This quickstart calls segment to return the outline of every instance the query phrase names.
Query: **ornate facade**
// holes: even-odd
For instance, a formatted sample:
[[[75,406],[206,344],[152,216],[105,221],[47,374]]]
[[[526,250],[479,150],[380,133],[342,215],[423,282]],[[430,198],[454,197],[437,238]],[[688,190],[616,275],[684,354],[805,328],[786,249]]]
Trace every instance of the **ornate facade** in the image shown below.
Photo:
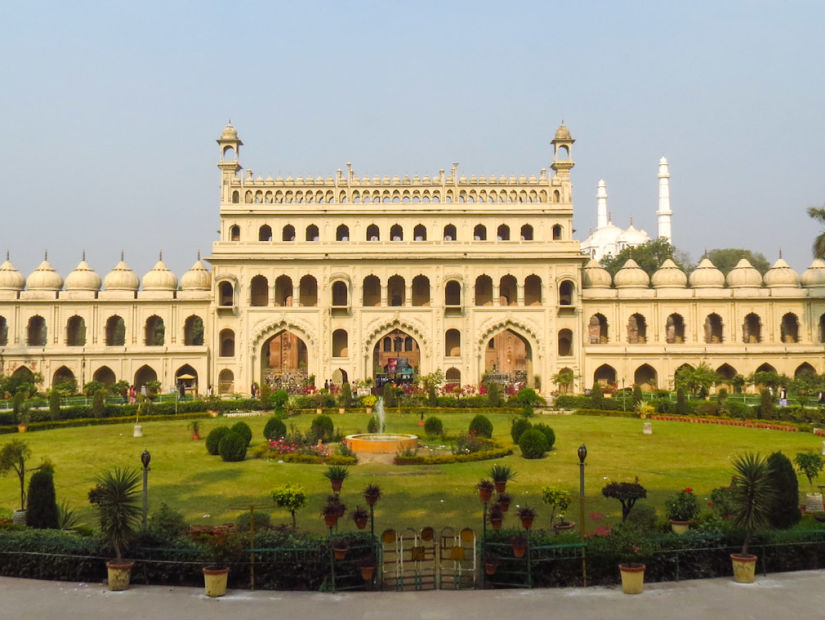
[[[26,280],[7,260],[0,268],[0,371],[41,373],[45,387],[70,376],[79,382],[124,380],[138,385],[156,379],[170,388],[183,378],[204,393],[210,384],[216,391],[249,393],[252,383],[299,383],[311,374],[317,382],[363,379],[407,366],[422,374],[442,369],[450,383],[477,384],[486,371],[551,391],[551,378],[564,368],[572,369],[579,389],[597,380],[668,386],[677,367],[705,361],[725,373],[746,374],[765,364],[790,375],[807,366],[822,373],[825,320],[825,264],[817,260],[800,279],[781,259],[765,277],[743,264],[726,277],[705,261],[689,276],[667,262],[651,279],[631,263],[612,278],[588,258],[572,235],[572,136],[563,124],[554,136],[552,165],[532,177],[460,176],[457,164],[430,177],[359,177],[349,165],[332,177],[260,178],[240,166],[241,139],[229,124],[218,139],[220,179],[220,238],[212,244],[211,271],[199,260],[179,281],[160,260],[140,282],[123,260],[102,280],[84,261],[63,281],[46,260]]]

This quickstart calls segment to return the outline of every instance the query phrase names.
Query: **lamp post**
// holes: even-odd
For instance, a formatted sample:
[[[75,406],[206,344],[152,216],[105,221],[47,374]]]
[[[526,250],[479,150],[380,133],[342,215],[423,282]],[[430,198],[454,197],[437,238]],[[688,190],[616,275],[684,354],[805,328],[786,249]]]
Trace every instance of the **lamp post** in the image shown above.
[[[140,459],[143,466],[143,508],[142,523],[145,528],[147,524],[148,506],[148,473],[150,470],[149,466],[151,458],[149,451],[145,449],[141,454]]]
[[[583,443],[577,451],[579,461],[580,475],[580,535],[583,542],[585,535],[585,487],[584,474],[585,462],[587,455],[587,448]],[[586,588],[587,583],[586,570],[586,556],[583,548],[582,555],[582,566],[583,584]]]

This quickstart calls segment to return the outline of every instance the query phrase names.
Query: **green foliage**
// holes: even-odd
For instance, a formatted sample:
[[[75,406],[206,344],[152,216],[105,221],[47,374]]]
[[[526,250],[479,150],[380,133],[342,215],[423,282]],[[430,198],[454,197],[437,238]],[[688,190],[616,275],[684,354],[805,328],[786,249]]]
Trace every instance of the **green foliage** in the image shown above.
[[[267,440],[280,439],[286,436],[287,429],[283,421],[276,416],[273,416],[268,419],[264,428],[263,435]]]
[[[101,391],[105,391],[106,389],[105,385],[98,381],[91,381],[84,384],[83,389],[83,393],[88,397],[92,397],[96,394]]]
[[[277,505],[281,508],[289,511],[291,515],[293,529],[296,529],[296,512],[305,506],[307,501],[307,496],[303,487],[299,485],[294,485],[287,483],[274,489],[271,494],[272,498]]]
[[[495,482],[508,482],[517,476],[510,466],[498,463],[496,463],[490,468],[489,473],[490,478]]]
[[[547,449],[548,451],[552,450],[555,443],[555,433],[551,427],[543,423],[540,423],[533,425],[532,429],[540,431],[545,437],[547,442]]]
[[[622,504],[622,521],[624,522],[638,500],[643,499],[647,497],[647,492],[645,488],[637,482],[611,482],[602,489],[602,494],[606,497],[616,499]]]
[[[372,407],[376,405],[377,399],[376,395],[371,394],[367,394],[360,398],[362,403],[365,407]]]
[[[641,386],[638,384],[634,384],[632,400],[634,407],[639,404],[643,402],[643,398]]]
[[[470,433],[475,433],[479,436],[487,438],[492,438],[493,426],[489,419],[483,415],[479,414],[472,419],[469,426]]]
[[[256,533],[270,527],[271,523],[271,517],[268,513],[260,511],[254,511],[254,520],[250,511],[245,511],[238,516],[235,521],[235,525],[238,532],[247,533],[251,531],[252,525],[254,521],[254,529]]]
[[[601,265],[613,276],[631,258],[651,276],[667,258],[671,258],[683,271],[688,267],[689,259],[687,255],[679,251],[664,238],[659,238],[640,245],[625,248],[613,257],[605,256],[601,261]]]
[[[238,421],[232,426],[230,430],[244,438],[247,446],[250,444],[252,437],[252,433],[251,429],[248,424],[242,421]]]
[[[775,417],[775,405],[773,396],[772,396],[767,388],[760,391],[760,404],[757,408],[757,417],[760,419],[771,419]]]
[[[170,545],[186,533],[188,529],[188,525],[182,513],[176,511],[169,507],[166,503],[162,503],[160,508],[154,512],[149,516],[147,526],[140,534],[142,544],[166,545]]]
[[[813,451],[797,453],[794,459],[794,464],[799,472],[806,476],[812,488],[813,486],[813,480],[819,476],[825,466],[825,461],[820,453]]]
[[[546,486],[541,489],[543,503],[547,504],[551,507],[550,524],[551,526],[557,522],[561,523],[565,521],[565,514],[572,500],[572,496],[570,492],[557,486]]]
[[[720,380],[716,372],[712,369],[706,363],[702,362],[695,368],[688,366],[684,366],[678,369],[675,375],[674,379],[677,390],[687,390],[694,396],[704,391],[706,393],[709,388]]]
[[[288,393],[284,389],[280,389],[271,393],[269,397],[269,403],[272,408],[276,410],[282,410],[289,399]]]
[[[443,435],[443,424],[440,418],[433,416],[429,416],[425,421],[424,429],[425,433],[429,437],[438,437]]]
[[[575,377],[573,370],[569,368],[564,368],[552,377],[552,382],[556,384],[560,391],[564,391],[568,388],[573,385]]]
[[[230,462],[239,462],[245,460],[248,443],[246,437],[230,429],[220,440],[218,450],[223,461]]]
[[[99,390],[94,393],[92,404],[92,413],[93,417],[100,418],[105,415],[106,405],[105,399],[106,395],[105,389],[103,390]]]
[[[25,484],[26,462],[31,456],[31,451],[26,443],[18,439],[13,439],[0,449],[0,475],[3,475],[10,471],[14,471],[18,477],[20,486],[20,510],[25,510]]]
[[[679,492],[673,497],[667,499],[665,503],[667,514],[667,518],[674,521],[689,521],[695,518],[699,512],[699,504],[697,499],[690,488],[686,488]]]
[[[205,445],[209,454],[214,455],[219,454],[219,446],[222,439],[226,434],[230,432],[230,428],[227,426],[219,426],[210,431],[206,438]]]
[[[332,441],[334,433],[334,424],[331,418],[328,415],[322,414],[314,417],[311,424],[310,435],[314,441],[320,440],[325,443]]]
[[[352,394],[350,385],[348,382],[344,382],[341,389],[339,396],[338,402],[340,407],[347,408],[351,406],[352,402]]]
[[[514,444],[518,444],[522,434],[526,431],[532,428],[532,424],[525,418],[513,418],[511,424],[511,429],[510,433]]]
[[[53,420],[59,419],[61,411],[60,406],[60,394],[55,390],[49,390],[49,408],[50,418]]]
[[[774,498],[770,506],[769,522],[771,527],[777,529],[789,529],[798,523],[802,517],[799,505],[799,491],[797,475],[789,458],[781,452],[774,452],[768,458],[771,483],[774,490]]]
[[[349,475],[349,471],[348,467],[344,466],[336,465],[331,465],[323,474],[326,478],[332,482],[343,482]]]
[[[752,533],[769,523],[770,513],[775,494],[772,483],[768,461],[757,453],[745,453],[734,458],[733,463],[735,475],[732,482],[733,490],[731,498],[733,506],[732,519],[734,526],[745,531],[746,535],[743,543],[742,554],[746,554]]]
[[[600,382],[595,382],[591,391],[591,400],[593,409],[604,409],[604,398]]]
[[[534,389],[530,388],[522,388],[516,395],[516,401],[523,406],[527,405],[534,406],[543,402],[543,399],[538,395]]]
[[[394,386],[390,384],[385,384],[383,387],[383,396],[385,408],[390,408],[398,406],[398,395],[400,390]]]
[[[770,269],[771,265],[762,253],[757,252],[755,253],[749,250],[743,249],[726,248],[724,249],[715,249],[705,253],[704,257],[709,258],[714,265],[725,275],[731,271],[741,259],[746,258],[763,276]]]
[[[376,433],[380,432],[380,423],[379,419],[375,416],[371,416],[367,424],[367,433]]]
[[[497,382],[494,381],[487,383],[487,396],[491,407],[500,407],[502,403],[501,388]]]
[[[520,448],[522,456],[527,459],[536,459],[543,458],[545,454],[549,449],[547,439],[544,433],[531,427],[520,435],[518,444]]]
[[[813,254],[815,258],[821,258],[825,257],[825,232],[818,234],[815,239],[812,248]],[[809,207],[806,213],[820,224],[825,224],[825,208],[813,207]]]
[[[687,402],[685,391],[683,388],[678,388],[676,402],[675,413],[682,415],[686,415],[691,412]]]
[[[636,503],[632,510],[628,515],[624,525],[633,530],[645,535],[650,535],[656,533],[658,519],[656,510],[654,506],[644,501],[641,501]]]
[[[30,479],[28,493],[28,503],[26,521],[29,527],[40,529],[57,529],[59,524],[58,512],[52,467],[43,467],[32,475]]]
[[[139,502],[139,491],[140,475],[137,469],[115,467],[97,476],[96,485],[89,493],[89,500],[96,508],[103,538],[114,551],[117,560],[122,561],[122,555],[134,538],[135,532],[141,513]]]

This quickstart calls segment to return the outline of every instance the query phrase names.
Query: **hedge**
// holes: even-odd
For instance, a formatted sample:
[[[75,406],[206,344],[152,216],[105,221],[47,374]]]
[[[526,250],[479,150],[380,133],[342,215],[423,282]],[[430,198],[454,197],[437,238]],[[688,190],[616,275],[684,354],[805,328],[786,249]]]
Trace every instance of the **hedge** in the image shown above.
[[[432,456],[414,455],[403,455],[399,454],[395,456],[394,461],[395,465],[430,465],[471,462],[501,458],[512,454],[512,449],[498,442],[490,441],[491,448],[486,450],[482,450],[465,454],[452,454]]]

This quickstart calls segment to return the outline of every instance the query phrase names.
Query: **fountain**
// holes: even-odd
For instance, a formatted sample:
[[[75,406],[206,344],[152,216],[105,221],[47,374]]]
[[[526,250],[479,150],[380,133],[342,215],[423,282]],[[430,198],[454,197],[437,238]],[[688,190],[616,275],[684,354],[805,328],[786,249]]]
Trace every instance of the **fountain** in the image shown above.
[[[356,453],[393,454],[409,450],[416,451],[418,443],[418,435],[385,432],[385,415],[383,398],[379,398],[375,407],[375,415],[379,423],[377,433],[365,433],[346,436],[345,441],[349,448]]]

